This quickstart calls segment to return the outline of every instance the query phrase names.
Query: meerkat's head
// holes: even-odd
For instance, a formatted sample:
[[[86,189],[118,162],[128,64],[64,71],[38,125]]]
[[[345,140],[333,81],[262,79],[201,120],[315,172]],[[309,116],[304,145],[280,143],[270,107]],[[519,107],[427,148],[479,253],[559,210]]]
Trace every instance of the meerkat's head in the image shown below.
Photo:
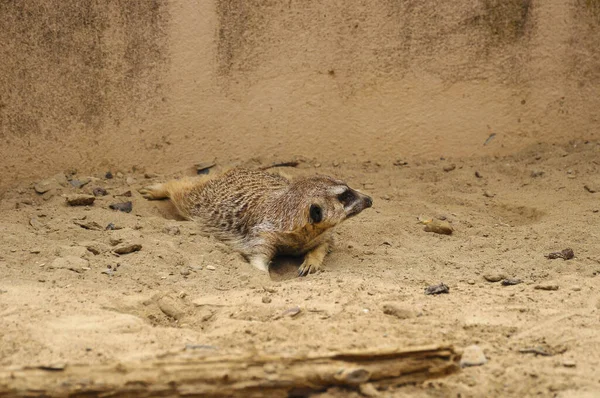
[[[351,188],[344,182],[328,176],[319,175],[308,177],[292,180],[290,190],[295,196],[303,210],[301,216],[314,230],[323,231],[336,226],[345,220],[358,214],[365,209],[372,206],[372,198],[356,190]]]

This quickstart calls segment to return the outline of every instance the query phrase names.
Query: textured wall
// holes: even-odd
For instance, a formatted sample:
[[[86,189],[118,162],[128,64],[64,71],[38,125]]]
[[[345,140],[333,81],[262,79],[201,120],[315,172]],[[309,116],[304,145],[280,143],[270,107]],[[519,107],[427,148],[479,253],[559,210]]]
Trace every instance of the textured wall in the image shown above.
[[[401,0],[276,0],[150,1],[100,0],[81,2],[72,0],[20,1],[0,0],[0,185],[10,184],[19,178],[35,178],[70,167],[89,172],[111,167],[125,170],[133,166],[166,173],[198,160],[247,158],[255,156],[291,157],[297,154],[326,160],[390,160],[397,157],[474,155],[511,151],[537,141],[563,141],[571,137],[597,138],[600,121],[600,0],[463,0],[452,2]],[[498,134],[489,146],[481,145],[492,132]]]

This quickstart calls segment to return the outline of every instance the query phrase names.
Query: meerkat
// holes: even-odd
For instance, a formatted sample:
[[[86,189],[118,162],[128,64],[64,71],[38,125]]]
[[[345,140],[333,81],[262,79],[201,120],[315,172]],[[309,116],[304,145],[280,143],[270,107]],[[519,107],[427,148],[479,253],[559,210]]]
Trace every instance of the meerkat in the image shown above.
[[[254,267],[266,272],[275,255],[304,255],[304,260],[298,271],[299,277],[321,270],[323,261],[330,248],[333,228],[372,205],[372,198],[350,187],[345,182],[328,176],[320,175],[290,179],[262,170],[235,168],[217,176],[205,176],[175,180],[142,188],[139,192],[147,199],[152,200],[169,198],[184,218],[198,222],[203,233],[212,235],[229,244],[243,255]]]

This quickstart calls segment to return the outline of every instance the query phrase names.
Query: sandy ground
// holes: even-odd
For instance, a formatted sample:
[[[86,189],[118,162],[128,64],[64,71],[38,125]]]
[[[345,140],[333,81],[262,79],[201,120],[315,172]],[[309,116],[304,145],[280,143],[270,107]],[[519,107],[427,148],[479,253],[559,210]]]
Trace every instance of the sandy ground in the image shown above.
[[[60,177],[49,176],[49,192],[38,194],[29,183],[4,192],[0,205],[0,366],[94,363],[152,357],[167,351],[195,350],[289,352],[328,352],[354,348],[410,346],[446,342],[462,348],[475,344],[482,349],[488,361],[480,366],[466,367],[457,374],[415,386],[405,386],[383,392],[383,396],[525,396],[592,397],[600,394],[600,144],[596,142],[569,142],[563,146],[537,145],[513,156],[498,158],[447,159],[424,162],[414,161],[379,164],[377,158],[320,165],[318,159],[304,159],[297,168],[284,170],[289,175],[324,173],[338,176],[374,197],[374,206],[338,228],[336,249],[327,257],[324,271],[302,279],[274,280],[253,268],[221,242],[197,234],[195,224],[174,218],[167,203],[147,202],[135,190],[151,182],[165,180],[173,175],[149,175],[133,170],[113,170],[114,179],[104,179],[104,171],[94,176],[67,174],[73,183],[91,181],[79,189]],[[69,207],[61,195],[90,192],[99,186],[109,191],[91,206]],[[446,218],[455,231],[449,236],[426,232],[417,221],[418,216]],[[449,294],[424,295],[425,287],[443,282],[450,288]],[[546,259],[545,254],[572,247],[574,259]],[[141,250],[118,256],[111,251],[126,244],[141,244]],[[132,213],[109,210],[109,204],[132,200]],[[518,278],[523,283],[508,287],[485,279]],[[330,389],[322,397],[360,396],[355,392]],[[274,317],[297,305],[301,311],[296,317]],[[397,316],[383,313],[385,303],[398,307]],[[120,229],[104,230],[110,222]]]

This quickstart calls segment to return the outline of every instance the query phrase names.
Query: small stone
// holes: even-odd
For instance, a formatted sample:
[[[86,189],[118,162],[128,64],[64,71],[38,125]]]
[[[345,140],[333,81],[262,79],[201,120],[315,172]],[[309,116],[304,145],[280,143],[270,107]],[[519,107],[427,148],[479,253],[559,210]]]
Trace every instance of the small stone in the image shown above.
[[[574,258],[574,252],[572,249],[568,248],[558,252],[554,252],[550,253],[547,255],[545,255],[546,258],[551,259],[556,259],[561,258],[564,260],[569,260],[573,258]]]
[[[113,223],[112,222],[110,223],[106,226],[105,230],[117,230],[122,228],[120,227],[118,227]]]
[[[215,267],[211,265],[207,265],[206,268],[208,270],[210,270],[213,271],[217,269]]]
[[[132,211],[132,202],[130,201],[126,201],[128,202],[123,202],[111,204],[110,203],[109,208],[115,210],[124,212],[129,213]]]
[[[551,291],[555,291],[559,289],[559,286],[555,284],[539,284],[534,287],[534,289],[539,290]]]
[[[103,228],[97,222],[93,221],[78,220],[74,220],[73,223],[81,227],[82,228],[90,230],[102,230]]]
[[[449,287],[443,283],[438,284],[440,285],[433,285],[426,288],[425,289],[425,294],[428,295],[448,294],[449,292]]]
[[[105,174],[105,178],[108,179],[112,179],[113,177],[113,175],[111,171],[107,171]]]
[[[523,282],[521,279],[512,278],[508,278],[503,280],[502,280],[501,284],[504,286],[510,286],[517,285]]]
[[[338,167],[340,164],[337,160],[332,162],[333,167]]]
[[[279,315],[276,316],[275,319],[279,319],[284,317],[288,317],[292,318],[296,316],[301,313],[301,309],[299,306],[295,306],[286,310]]]
[[[535,178],[543,176],[545,174],[544,171],[535,170],[531,172],[530,175],[533,178]]]
[[[146,172],[144,175],[144,178],[149,179],[156,178],[158,175],[155,173]]]
[[[95,202],[95,197],[91,195],[81,194],[77,194],[75,195],[68,195],[66,198],[67,204],[71,206],[86,206],[91,205]]]
[[[37,217],[34,217],[29,220],[29,222],[30,226],[34,228],[35,230],[39,230],[43,229],[45,225],[42,222],[41,223]]]
[[[30,253],[33,254],[38,254],[42,251],[38,248],[32,248],[31,250],[30,248]]]
[[[122,178],[124,177],[123,173],[119,172],[117,172],[116,175],[117,178]]]
[[[113,251],[114,253],[124,255],[122,254],[127,254],[138,251],[142,249],[142,245],[138,243],[126,243],[116,247]]]
[[[90,252],[95,255],[97,255],[103,252],[103,248],[97,243],[91,243],[86,246],[86,249]]]
[[[72,187],[76,188],[80,188],[86,185],[91,181],[90,178],[84,178],[80,179],[73,179],[69,181],[69,183]]]
[[[571,360],[565,360],[562,362],[562,366],[569,368],[575,368],[576,366],[576,362]]]
[[[268,296],[263,296],[262,298],[262,302],[266,304],[271,303],[272,301],[272,299]]]
[[[496,195],[492,193],[488,192],[490,191],[487,191],[487,190],[483,192],[483,196],[485,197],[492,198]]]
[[[484,277],[488,282],[498,282],[504,279],[505,279],[505,275],[501,273],[488,273],[490,274],[485,274]]]
[[[595,193],[600,192],[600,182],[596,183],[597,182],[589,182],[584,185],[584,189],[590,193]]]
[[[191,272],[189,268],[183,268],[180,272],[180,273],[182,276],[186,276],[190,275]]]
[[[34,185],[34,190],[39,194],[43,194],[49,191],[54,189],[58,189],[62,186],[67,186],[68,182],[65,175],[60,173],[52,177],[39,182]]]
[[[424,221],[421,223],[425,224],[424,231],[429,232],[433,232],[438,234],[451,235],[453,232],[453,228],[449,222],[444,220],[433,219],[431,220]]]
[[[478,366],[483,365],[487,363],[487,359],[482,349],[477,345],[470,345],[464,349],[460,362],[461,367]]]
[[[99,196],[104,196],[108,195],[108,191],[105,189],[101,187],[95,187],[92,192],[94,196],[98,197]]]
[[[456,165],[454,164],[449,164],[451,165],[444,166],[443,169],[444,172],[448,172],[452,171],[456,169]]]
[[[179,227],[177,226],[168,226],[164,228],[164,232],[172,236],[180,235],[181,232]]]
[[[109,240],[109,242],[111,246],[115,246],[123,242],[123,238],[119,237],[110,237]]]
[[[393,316],[399,319],[406,319],[413,318],[415,315],[413,311],[399,303],[390,302],[383,304],[382,309],[384,314]]]
[[[476,178],[482,178],[482,175],[478,172],[480,171],[475,171],[475,174]]]
[[[126,182],[128,185],[132,185],[136,183],[136,182],[135,178],[134,178],[130,176],[131,177],[127,177]]]
[[[477,282],[473,279],[470,279],[466,282],[470,285],[473,285]]]
[[[173,299],[170,297],[166,296],[158,300],[158,306],[161,311],[166,315],[177,320],[181,319],[185,313],[182,307]]]

